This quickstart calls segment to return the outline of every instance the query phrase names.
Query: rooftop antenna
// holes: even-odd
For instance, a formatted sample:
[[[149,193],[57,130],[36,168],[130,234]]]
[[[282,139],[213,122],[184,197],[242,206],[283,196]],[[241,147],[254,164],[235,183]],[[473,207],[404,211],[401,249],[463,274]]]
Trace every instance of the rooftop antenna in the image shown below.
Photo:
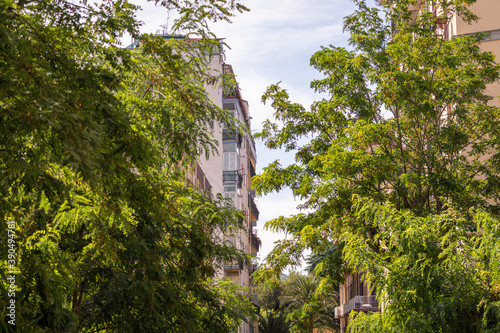
[[[166,24],[160,26],[163,28],[164,28],[163,33],[163,35],[167,35],[168,33],[168,29],[170,17],[170,8],[168,8],[167,11],[167,20]]]
[[[165,25],[161,25],[159,26],[163,28],[162,33],[163,35],[167,35],[168,33],[168,26],[166,23]]]

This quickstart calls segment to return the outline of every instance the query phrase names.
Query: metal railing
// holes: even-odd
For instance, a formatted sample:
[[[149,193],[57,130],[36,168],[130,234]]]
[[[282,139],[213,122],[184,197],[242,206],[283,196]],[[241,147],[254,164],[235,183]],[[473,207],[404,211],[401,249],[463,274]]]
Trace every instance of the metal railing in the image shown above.
[[[226,182],[237,182],[238,188],[240,188],[242,187],[243,177],[239,171],[223,171],[223,181]]]
[[[251,217],[250,215],[250,220],[253,221],[257,221],[259,218],[259,211],[252,197],[249,197],[249,202]]]
[[[200,191],[210,197],[211,195],[212,187],[208,179],[197,161],[193,160],[191,163],[191,168],[187,169],[186,172],[188,181]]]
[[[252,232],[251,235],[251,244],[253,248],[254,250],[255,248],[255,252],[258,252],[260,247],[261,242],[259,238]],[[250,251],[253,253],[254,253],[254,251]]]
[[[222,134],[223,141],[236,141],[238,145],[238,147],[241,147],[242,140],[242,136],[239,132],[231,131],[227,129],[223,129],[223,136]]]
[[[370,296],[355,296],[348,301],[348,302],[341,305],[335,308],[335,317],[340,317],[348,314],[352,311],[379,311],[379,303],[374,294]]]

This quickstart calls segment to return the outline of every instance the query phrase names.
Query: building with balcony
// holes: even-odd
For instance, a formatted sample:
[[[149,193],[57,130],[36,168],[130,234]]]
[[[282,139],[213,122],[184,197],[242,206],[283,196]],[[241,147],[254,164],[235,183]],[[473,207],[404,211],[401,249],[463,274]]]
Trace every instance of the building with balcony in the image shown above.
[[[261,242],[254,229],[257,224],[259,212],[254,201],[255,191],[252,190],[252,178],[256,173],[256,155],[255,144],[251,134],[251,126],[248,102],[243,100],[237,83],[231,87],[224,87],[217,83],[205,85],[206,92],[213,103],[220,108],[228,111],[240,122],[246,125],[246,131],[243,133],[231,130],[222,123],[215,123],[212,131],[213,139],[218,142],[218,152],[210,155],[208,159],[203,156],[199,157],[198,161],[193,161],[190,167],[186,172],[188,181],[206,195],[213,196],[220,194],[225,198],[231,199],[232,204],[246,216],[243,229],[222,235],[214,235],[215,239],[220,239],[227,245],[232,246],[250,256],[256,256],[260,246]],[[257,298],[256,285],[250,275],[257,269],[257,265],[253,262],[248,265],[241,265],[237,262],[227,262],[221,271],[217,272],[216,279],[228,278],[240,286],[248,288],[250,295],[257,309]],[[222,73],[234,75],[232,66],[225,63],[220,49],[210,55],[211,74],[215,77]],[[258,322],[243,322],[237,333],[258,333]],[[192,42],[197,40],[190,40],[181,35],[160,34],[164,39],[177,39]],[[126,48],[132,49],[140,47],[139,43],[133,43]]]
[[[481,32],[488,34],[486,38],[481,44],[481,49],[492,52],[495,56],[497,60],[500,59],[500,21],[498,18],[498,13],[500,13],[500,1],[496,0],[477,0],[476,3],[470,6],[472,12],[479,17],[478,21],[471,24],[465,22],[456,16],[453,17],[443,29],[446,38],[451,38],[455,36],[474,34]],[[500,82],[496,82],[496,83],[488,85],[485,91],[488,95],[496,97],[500,95]],[[499,98],[496,98],[489,102],[491,105],[500,106]]]
[[[376,291],[374,290],[371,291],[369,285],[365,283],[360,273],[349,273],[351,274],[346,274],[344,283],[339,286],[339,305],[335,309],[335,317],[340,327],[340,331],[344,333],[347,331],[347,326],[349,322],[349,315],[351,311],[376,312],[381,310],[379,303],[375,295]]]
[[[245,214],[244,228],[231,234],[220,235],[224,242],[252,256],[256,256],[261,243],[253,228],[257,225],[259,212],[254,201],[254,192],[252,188],[252,178],[255,174],[256,164],[256,155],[255,144],[251,134],[251,119],[247,101],[243,100],[237,84],[233,87],[208,86],[207,90],[211,99],[220,107],[230,112],[237,120],[246,125],[247,130],[243,133],[232,131],[223,124],[216,124],[213,133],[214,137],[219,143],[219,152],[208,159],[200,158],[199,163],[211,186],[213,195],[222,194],[224,198],[230,198],[233,205]],[[256,285],[250,276],[256,269],[256,264],[252,263],[248,266],[240,266],[237,262],[224,264],[224,270],[218,273],[218,278],[227,278],[241,286],[249,288],[251,297],[257,307]],[[212,67],[221,73],[234,75],[232,66],[224,63],[220,57],[213,57],[212,62]],[[243,323],[237,333],[258,333],[258,322],[249,323]]]

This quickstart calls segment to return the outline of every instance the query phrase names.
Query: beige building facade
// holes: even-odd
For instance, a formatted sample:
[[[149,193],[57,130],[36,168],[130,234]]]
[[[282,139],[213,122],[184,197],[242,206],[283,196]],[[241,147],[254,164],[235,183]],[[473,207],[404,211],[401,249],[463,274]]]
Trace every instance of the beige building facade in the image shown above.
[[[253,258],[257,255],[261,242],[254,229],[257,225],[259,212],[254,201],[254,192],[252,188],[252,178],[255,174],[257,157],[254,141],[251,134],[251,127],[248,101],[243,100],[237,82],[234,87],[224,87],[219,83],[204,86],[209,98],[218,107],[229,111],[240,122],[246,125],[247,129],[244,133],[234,132],[229,129],[222,123],[216,122],[212,130],[213,139],[218,142],[218,151],[207,158],[200,156],[198,160],[191,163],[190,170],[186,173],[188,181],[202,192],[209,196],[221,195],[226,198],[230,198],[234,207],[243,212],[245,216],[242,229],[238,229],[231,233],[213,235],[215,239],[219,240],[242,251]],[[217,272],[215,279],[228,278],[239,286],[247,288],[257,310],[257,302],[256,285],[250,276],[257,268],[256,261],[246,265],[241,265],[236,262],[226,262],[222,270]],[[225,63],[222,49],[210,56],[210,75],[216,77],[222,74],[234,75],[232,66]],[[258,333],[258,321],[252,322],[243,322],[236,333]],[[185,36],[179,35],[170,35],[165,33],[159,35],[166,39],[176,39],[185,40]],[[140,44],[134,43],[127,48],[139,48]],[[192,42],[197,40],[186,40]]]
[[[481,48],[485,51],[489,51],[496,55],[497,63],[500,58],[500,0],[478,0],[470,7],[473,13],[479,17],[479,21],[469,24],[456,17],[453,17],[448,26],[449,38],[454,36],[472,34],[483,32],[487,33],[488,37],[481,43]],[[500,96],[500,82],[489,85],[486,89],[486,95],[495,96],[495,99],[491,101],[491,105],[500,106],[497,96]]]
[[[261,242],[254,229],[257,225],[259,212],[254,200],[254,192],[252,188],[252,178],[256,173],[256,167],[257,155],[254,141],[251,134],[251,121],[248,102],[242,98],[237,82],[234,87],[223,87],[219,85],[207,86],[206,88],[210,98],[216,105],[230,112],[240,122],[246,125],[247,131],[243,133],[232,131],[223,124],[216,124],[213,131],[213,137],[218,143],[218,153],[211,155],[209,159],[200,156],[199,163],[200,168],[210,185],[212,195],[221,195],[232,200],[233,205],[245,214],[244,228],[224,235],[216,235],[217,238],[253,257],[257,255]],[[249,265],[241,265],[236,262],[229,262],[224,264],[224,269],[218,272],[217,278],[226,278],[243,287],[248,288],[251,297],[257,307],[256,285],[250,277],[257,267],[256,262]],[[231,65],[224,63],[223,57],[213,56],[211,66],[215,72],[234,75],[233,69]],[[258,333],[258,322],[254,321],[249,323],[243,323],[237,333]]]

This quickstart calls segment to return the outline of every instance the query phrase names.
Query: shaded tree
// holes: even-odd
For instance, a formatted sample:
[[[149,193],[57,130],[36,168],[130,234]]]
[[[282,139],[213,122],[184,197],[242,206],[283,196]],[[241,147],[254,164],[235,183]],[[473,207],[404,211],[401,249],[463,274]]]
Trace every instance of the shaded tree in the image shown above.
[[[324,271],[330,267],[336,267],[342,265],[341,255],[341,251],[337,244],[328,244],[323,252],[318,250],[310,254],[305,260],[307,265],[308,265],[305,270],[310,274],[316,274],[323,278],[327,273]]]
[[[259,332],[289,332],[290,325],[287,321],[284,309],[280,304],[280,298],[283,292],[284,282],[288,276],[283,275],[278,279],[271,281],[266,281],[266,283],[259,284],[257,293],[258,297],[259,311]]]

